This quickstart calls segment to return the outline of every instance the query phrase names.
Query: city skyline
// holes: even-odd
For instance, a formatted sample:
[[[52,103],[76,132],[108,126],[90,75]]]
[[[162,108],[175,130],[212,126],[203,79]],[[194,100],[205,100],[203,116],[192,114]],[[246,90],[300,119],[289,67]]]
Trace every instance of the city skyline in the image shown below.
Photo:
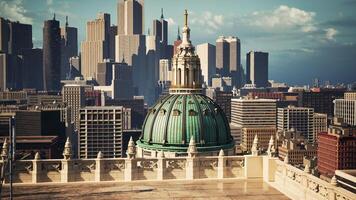
[[[180,11],[186,8],[190,10],[194,45],[208,42],[215,45],[215,39],[221,35],[230,35],[240,37],[242,53],[241,55],[243,67],[246,68],[246,54],[249,50],[270,52],[269,78],[275,80],[295,84],[311,84],[313,77],[324,81],[329,80],[333,83],[342,82],[349,83],[355,81],[353,76],[356,72],[354,56],[356,52],[356,46],[354,37],[356,20],[355,16],[352,12],[356,5],[355,1],[346,0],[335,2],[329,1],[320,5],[320,0],[309,2],[281,1],[270,1],[256,4],[256,1],[226,1],[217,8],[217,0],[212,0],[202,5],[201,0],[189,1],[159,1],[145,0],[145,27],[144,31],[147,35],[148,28],[152,29],[151,24],[152,20],[160,17],[162,7],[164,11],[164,16],[169,24],[169,43],[173,43],[176,37],[178,25],[183,21]],[[94,18],[99,11],[111,14],[111,23],[116,25],[116,0],[101,2],[93,0],[87,3],[85,11],[78,13],[81,5],[80,1],[66,1],[36,0],[36,3],[18,0],[0,1],[1,6],[0,10],[3,17],[33,25],[33,33],[34,47],[42,47],[42,31],[43,21],[52,18],[54,12],[63,27],[65,22],[65,16],[69,16],[69,25],[78,28],[78,43],[84,40],[86,22]],[[331,8],[335,12],[328,12]]]

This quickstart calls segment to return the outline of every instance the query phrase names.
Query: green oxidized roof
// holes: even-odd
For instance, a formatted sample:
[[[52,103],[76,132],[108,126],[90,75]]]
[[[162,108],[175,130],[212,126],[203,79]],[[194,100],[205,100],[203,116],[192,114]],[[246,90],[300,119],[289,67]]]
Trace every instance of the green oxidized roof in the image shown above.
[[[143,127],[143,131],[140,139],[137,143],[139,147],[146,149],[179,152],[186,152],[189,145],[190,138],[194,137],[198,151],[216,151],[222,149],[230,149],[234,146],[234,142],[231,136],[228,122],[226,116],[219,106],[206,96],[199,94],[170,94],[160,99],[150,110],[146,117]]]

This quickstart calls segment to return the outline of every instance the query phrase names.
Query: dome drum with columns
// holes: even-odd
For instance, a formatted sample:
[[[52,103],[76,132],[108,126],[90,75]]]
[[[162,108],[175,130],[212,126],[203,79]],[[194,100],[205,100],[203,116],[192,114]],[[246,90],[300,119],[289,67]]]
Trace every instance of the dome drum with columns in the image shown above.
[[[177,54],[173,56],[172,67],[173,76],[172,85],[168,95],[158,100],[154,106],[149,110],[144,123],[141,137],[137,142],[137,157],[157,157],[159,152],[163,152],[166,157],[186,156],[189,143],[194,143],[199,155],[218,155],[222,148],[228,155],[234,153],[234,141],[231,135],[228,121],[222,109],[208,97],[202,94],[200,59],[194,52],[194,48],[190,40],[190,30],[188,26],[188,14],[185,10],[185,25],[183,28],[183,38]]]

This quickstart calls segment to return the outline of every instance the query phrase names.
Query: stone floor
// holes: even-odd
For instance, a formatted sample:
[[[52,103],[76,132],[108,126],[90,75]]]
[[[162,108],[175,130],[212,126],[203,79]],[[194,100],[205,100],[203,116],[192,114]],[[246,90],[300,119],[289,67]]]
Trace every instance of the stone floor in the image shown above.
[[[38,200],[43,199],[104,199],[118,199],[122,200],[127,199],[217,199],[221,200],[226,199],[257,200],[272,200],[289,199],[278,191],[261,180],[240,180],[232,179],[228,180],[206,180],[184,181],[141,181],[137,182],[85,183],[51,184],[44,184],[14,185],[14,199],[25,199],[27,200],[34,199]],[[9,196],[9,188],[5,185],[2,197],[6,200]]]

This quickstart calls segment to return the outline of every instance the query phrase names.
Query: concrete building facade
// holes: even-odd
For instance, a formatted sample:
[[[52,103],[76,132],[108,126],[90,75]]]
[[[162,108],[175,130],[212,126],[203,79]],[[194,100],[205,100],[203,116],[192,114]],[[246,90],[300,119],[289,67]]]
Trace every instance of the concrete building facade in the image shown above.
[[[247,52],[246,63],[246,75],[247,83],[253,84],[257,87],[268,87],[269,84],[268,79],[268,59],[268,53],[264,52],[256,52],[252,51],[248,53]]]
[[[56,20],[54,15],[54,17],[52,20],[48,20],[44,22],[43,33],[43,69],[44,89],[49,90],[60,91],[60,87],[61,61],[61,44],[60,25],[59,21]]]
[[[244,127],[255,127],[253,128],[262,127],[276,127],[276,100],[270,99],[237,99],[233,98],[231,101],[231,122],[237,125]]]
[[[95,78],[97,74],[97,64],[104,61],[103,60],[109,57],[109,39],[110,19],[110,15],[106,13],[99,13],[96,20],[91,21],[87,22],[86,39],[81,44],[81,72],[84,78],[88,78],[90,77]]]
[[[96,158],[99,151],[103,154],[103,157],[108,158],[117,158],[121,157],[122,153],[122,137],[123,131],[125,127],[125,123],[128,123],[130,120],[130,110],[123,107],[108,106],[102,106],[100,107],[87,107],[80,109],[80,118],[79,141],[79,157],[83,159],[92,158]]]
[[[305,138],[307,138],[308,142],[312,143],[316,140],[314,132],[314,109],[312,108],[296,107],[293,106],[289,106],[285,108],[278,108],[278,114],[277,119],[278,117],[277,123],[278,131],[288,130],[292,128],[302,133]]]
[[[201,66],[202,74],[204,82],[206,85],[211,86],[212,84],[212,78],[216,73],[216,47],[213,45],[208,43],[204,43],[196,46],[198,57],[199,55]]]

